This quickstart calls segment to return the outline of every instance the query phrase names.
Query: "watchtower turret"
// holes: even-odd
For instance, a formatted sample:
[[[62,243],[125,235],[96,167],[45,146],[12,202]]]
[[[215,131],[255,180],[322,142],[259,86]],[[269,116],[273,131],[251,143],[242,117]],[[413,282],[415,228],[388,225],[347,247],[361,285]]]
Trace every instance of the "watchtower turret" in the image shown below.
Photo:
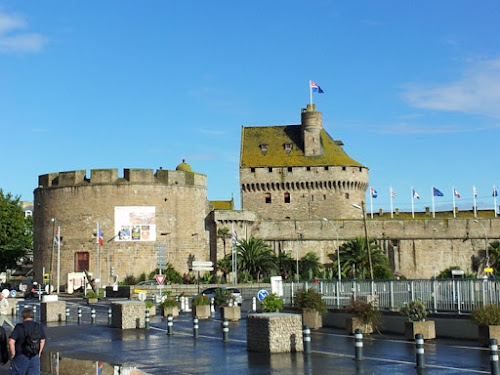
[[[302,109],[301,116],[301,126],[303,139],[304,149],[304,156],[319,156],[323,154],[323,150],[321,146],[320,135],[323,128],[322,119],[322,113],[315,111],[315,104],[308,104],[306,108]]]

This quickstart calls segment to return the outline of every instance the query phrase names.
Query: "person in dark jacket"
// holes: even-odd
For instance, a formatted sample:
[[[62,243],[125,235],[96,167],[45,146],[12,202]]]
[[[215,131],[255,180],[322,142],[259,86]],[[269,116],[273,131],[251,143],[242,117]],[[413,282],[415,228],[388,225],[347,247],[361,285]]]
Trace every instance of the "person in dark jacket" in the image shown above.
[[[9,354],[7,340],[7,335],[6,330],[2,327],[0,327],[0,361],[4,364],[8,363],[9,358]]]

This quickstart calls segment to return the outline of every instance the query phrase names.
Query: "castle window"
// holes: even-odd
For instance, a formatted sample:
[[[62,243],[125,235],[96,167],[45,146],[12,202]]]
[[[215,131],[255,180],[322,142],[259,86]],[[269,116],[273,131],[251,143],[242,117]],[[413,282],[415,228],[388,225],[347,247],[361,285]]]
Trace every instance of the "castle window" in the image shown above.
[[[268,172],[272,172],[273,170],[273,168],[272,167],[268,167]]]
[[[311,195],[311,201],[314,201],[314,195]]]
[[[262,144],[260,145],[259,146],[259,147],[263,155],[265,155],[266,154],[268,149],[268,145],[266,144]]]
[[[344,195],[345,195],[345,199],[349,199],[349,193],[346,192]]]
[[[255,173],[255,168],[253,167],[250,168],[251,173]]]
[[[346,166],[342,166],[342,170],[345,171],[346,171]]]
[[[362,167],[360,167],[359,170],[359,172],[362,172]]]
[[[270,193],[266,193],[265,196],[265,202],[266,204],[270,204],[271,202],[271,195]]]
[[[288,167],[288,172],[292,172],[293,168],[292,167]]]
[[[285,145],[284,143],[284,148],[287,153],[290,153],[291,149],[292,151],[293,145],[290,143],[286,143]]]
[[[328,165],[327,167],[326,165],[324,168],[325,171],[328,171],[329,169]]]
[[[327,196],[325,195],[323,195],[323,199],[326,200],[327,198]]]
[[[306,171],[311,171],[311,167],[306,167]]]
[[[290,203],[290,195],[287,191],[285,194],[284,192],[284,203]]]

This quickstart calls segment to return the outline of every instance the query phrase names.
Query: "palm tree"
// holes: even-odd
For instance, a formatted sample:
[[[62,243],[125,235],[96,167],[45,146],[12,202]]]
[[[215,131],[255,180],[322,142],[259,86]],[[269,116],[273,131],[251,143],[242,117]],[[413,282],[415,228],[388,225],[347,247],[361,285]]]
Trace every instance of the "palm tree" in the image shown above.
[[[305,256],[301,258],[300,265],[301,275],[306,279],[310,280],[315,277],[319,277],[321,273],[321,270],[324,266],[319,262],[319,258],[317,254],[313,252],[308,252]]]
[[[217,233],[217,237],[221,238],[223,242],[224,256],[226,256],[226,240],[231,237],[230,231],[229,228],[225,227],[222,227],[218,229]]]
[[[499,270],[500,272],[500,242],[497,240],[490,243],[489,246],[490,268],[491,266],[494,270],[495,277],[500,275]]]
[[[370,279],[370,269],[366,242],[364,237],[358,237],[345,242],[340,249],[340,254],[342,273],[353,278],[366,279]],[[374,278],[392,278],[392,274],[387,257],[376,242],[372,239],[369,238]]]
[[[290,253],[282,252],[280,252],[278,258],[279,274],[281,275],[284,280],[288,280],[289,278],[293,277],[295,266],[295,260],[292,258]]]
[[[224,282],[227,282],[227,276],[232,270],[232,254],[228,254],[225,256],[217,262],[217,266],[218,270],[222,272]]]
[[[254,280],[259,281],[264,276],[268,276],[272,270],[277,270],[277,259],[273,252],[273,250],[266,245],[262,239],[252,237],[247,240],[243,239],[238,242],[236,246],[238,267],[239,271],[248,271]]]

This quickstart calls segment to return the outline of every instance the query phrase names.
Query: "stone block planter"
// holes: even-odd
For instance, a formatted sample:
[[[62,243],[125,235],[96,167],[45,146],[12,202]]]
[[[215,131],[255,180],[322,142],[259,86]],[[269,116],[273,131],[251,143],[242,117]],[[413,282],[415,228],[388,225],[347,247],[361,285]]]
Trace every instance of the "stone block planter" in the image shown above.
[[[247,318],[247,351],[266,353],[278,353],[303,352],[302,320],[300,314],[272,313],[264,313],[260,314],[249,314]]]
[[[241,319],[241,310],[240,306],[223,306],[221,309],[221,318],[223,319],[227,319],[230,321],[237,321]]]
[[[421,334],[424,336],[424,340],[435,339],[436,335],[435,322],[431,320],[426,321],[405,321],[405,337],[409,340],[414,340],[416,334]]]
[[[152,317],[156,316],[156,306],[151,306],[153,307],[146,307],[146,310],[149,310],[149,314],[151,318]]]
[[[322,314],[317,311],[318,310],[306,309],[302,309],[302,323],[305,327],[305,325],[309,326],[310,329],[317,329],[322,327],[323,326],[322,321],[323,323]]]
[[[41,323],[54,322],[62,322],[66,321],[66,303],[63,301],[53,301],[49,302],[41,302]]]
[[[87,298],[87,304],[97,304],[98,302],[98,298]]]
[[[346,329],[348,333],[353,334],[354,334],[356,329],[361,329],[363,333],[364,334],[368,334],[373,333],[373,325],[364,323],[361,318],[355,317],[350,317],[346,318]]]
[[[166,317],[171,314],[173,318],[175,318],[179,316],[179,308],[176,306],[167,306],[163,308],[163,316]]]
[[[128,329],[145,328],[145,303],[138,301],[120,301],[118,302],[114,302],[111,304],[112,314],[112,319],[111,326],[115,328]]]
[[[210,309],[210,305],[199,305],[197,306],[193,306],[192,311],[192,315],[193,317],[197,315],[198,319],[207,319],[210,317],[211,313]]]
[[[500,326],[496,325],[491,325],[487,326],[478,326],[478,333],[480,344],[485,347],[489,347],[489,339],[496,339],[498,343],[499,341],[500,343]]]

